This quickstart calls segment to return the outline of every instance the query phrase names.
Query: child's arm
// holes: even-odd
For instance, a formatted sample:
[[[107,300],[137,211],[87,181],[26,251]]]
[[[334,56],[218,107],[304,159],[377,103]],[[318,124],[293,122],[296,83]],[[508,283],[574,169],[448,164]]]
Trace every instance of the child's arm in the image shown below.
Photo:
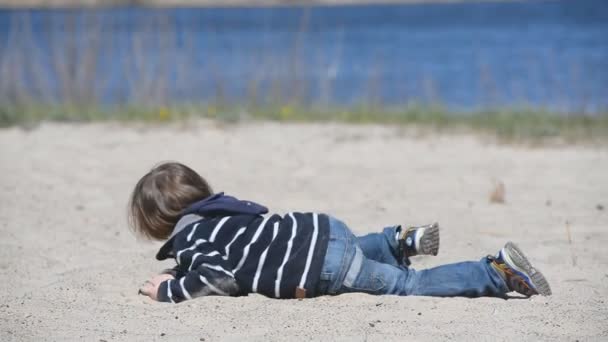
[[[158,300],[157,295],[158,289],[161,283],[168,280],[175,279],[175,277],[171,274],[163,272],[163,273],[159,274],[155,276],[151,279],[145,282],[139,290],[139,294],[147,296],[154,300]]]
[[[165,269],[158,274],[167,274],[171,275],[175,278],[179,278],[185,276],[185,273],[182,272],[179,266],[175,266],[172,268]]]
[[[164,302],[178,302],[196,297],[208,295],[220,295],[227,296],[236,295],[239,291],[239,289],[231,269],[225,260],[221,256],[218,252],[212,251],[206,254],[195,253],[191,259],[193,259],[192,264],[188,266],[191,270],[182,277],[177,277],[174,279],[167,279],[163,281],[158,285],[156,293],[156,300]]]

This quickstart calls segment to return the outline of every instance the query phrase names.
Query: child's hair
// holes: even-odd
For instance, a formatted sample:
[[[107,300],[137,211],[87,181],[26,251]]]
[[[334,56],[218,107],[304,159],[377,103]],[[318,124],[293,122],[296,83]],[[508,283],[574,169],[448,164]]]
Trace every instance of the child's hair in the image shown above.
[[[131,229],[137,234],[150,239],[163,240],[168,238],[173,230],[183,211],[192,204],[213,194],[212,190],[206,180],[193,170],[182,164],[175,162],[165,162],[153,168],[138,181],[131,195],[128,211],[128,218]]]

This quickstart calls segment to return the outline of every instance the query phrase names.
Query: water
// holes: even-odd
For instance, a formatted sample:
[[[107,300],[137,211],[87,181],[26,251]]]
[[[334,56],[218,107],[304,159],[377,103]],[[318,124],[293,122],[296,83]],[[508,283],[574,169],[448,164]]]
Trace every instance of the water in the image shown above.
[[[178,9],[121,8],[98,10],[0,10],[0,101],[36,100],[41,101],[94,101],[106,103],[154,103],[213,102],[260,103],[295,101],[325,105],[352,105],[372,103],[390,106],[411,103],[441,103],[454,110],[468,110],[477,108],[528,105],[563,111],[594,112],[608,109],[608,1],[601,0],[505,2],[501,3],[474,3],[329,7]]]

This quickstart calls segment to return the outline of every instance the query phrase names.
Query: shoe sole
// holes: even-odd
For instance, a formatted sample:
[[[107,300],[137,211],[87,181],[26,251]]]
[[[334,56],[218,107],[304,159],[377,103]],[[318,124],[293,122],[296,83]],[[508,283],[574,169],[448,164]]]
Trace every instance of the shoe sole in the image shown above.
[[[416,245],[420,247],[418,251],[419,256],[421,254],[432,255],[436,256],[438,253],[440,242],[439,226],[437,222],[420,230],[421,236],[416,238],[419,240]]]
[[[544,296],[548,296],[552,294],[550,286],[544,275],[540,271],[533,267],[525,255],[516,244],[509,242],[504,247],[505,253],[505,257],[510,260],[506,261],[517,271],[527,276],[534,287],[539,294]]]

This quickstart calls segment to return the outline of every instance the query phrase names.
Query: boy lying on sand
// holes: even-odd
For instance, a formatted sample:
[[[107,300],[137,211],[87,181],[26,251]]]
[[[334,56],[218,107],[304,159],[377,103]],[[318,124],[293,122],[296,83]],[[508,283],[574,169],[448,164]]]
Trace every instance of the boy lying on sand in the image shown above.
[[[439,228],[437,224],[403,229],[399,226],[385,228],[382,232],[356,237],[343,222],[326,214],[293,212],[283,216],[268,214],[267,208],[249,201],[242,201],[222,193],[214,194],[206,181],[193,170],[179,163],[164,163],[154,168],[139,180],[132,194],[129,207],[131,227],[139,234],[152,239],[166,241],[155,257],[159,260],[174,258],[177,264],[173,269],[154,277],[145,283],[139,292],[155,300],[175,303],[205,295],[239,296],[256,293],[275,298],[300,298],[356,292],[375,294],[478,297],[483,296],[505,297],[508,292],[514,291],[526,296],[551,294],[549,284],[541,273],[533,267],[516,245],[509,242],[494,256],[487,256],[478,261],[454,263],[420,271],[409,268],[409,257],[422,254],[437,255],[439,246]]]

